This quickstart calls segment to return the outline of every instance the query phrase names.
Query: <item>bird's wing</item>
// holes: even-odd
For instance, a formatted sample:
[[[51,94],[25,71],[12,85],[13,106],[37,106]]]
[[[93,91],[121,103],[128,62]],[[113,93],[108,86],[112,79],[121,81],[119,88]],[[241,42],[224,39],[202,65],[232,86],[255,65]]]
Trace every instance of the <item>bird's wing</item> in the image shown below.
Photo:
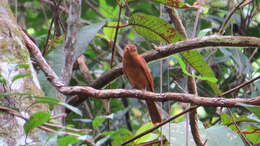
[[[148,80],[150,88],[149,90],[153,92],[154,92],[154,83],[153,78],[147,63],[142,56],[138,55],[137,59],[139,60],[137,61],[141,63],[137,65],[140,65],[141,68],[145,74],[146,79]]]

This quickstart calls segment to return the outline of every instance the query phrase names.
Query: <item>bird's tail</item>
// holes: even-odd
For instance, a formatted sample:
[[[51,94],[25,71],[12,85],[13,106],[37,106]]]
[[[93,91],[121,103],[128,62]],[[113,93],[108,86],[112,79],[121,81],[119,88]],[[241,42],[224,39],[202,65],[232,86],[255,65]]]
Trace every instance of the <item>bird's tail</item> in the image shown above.
[[[160,111],[160,109],[156,103],[152,101],[146,100],[146,102],[150,116],[153,123],[153,124],[157,124],[161,122],[162,122],[162,111]]]

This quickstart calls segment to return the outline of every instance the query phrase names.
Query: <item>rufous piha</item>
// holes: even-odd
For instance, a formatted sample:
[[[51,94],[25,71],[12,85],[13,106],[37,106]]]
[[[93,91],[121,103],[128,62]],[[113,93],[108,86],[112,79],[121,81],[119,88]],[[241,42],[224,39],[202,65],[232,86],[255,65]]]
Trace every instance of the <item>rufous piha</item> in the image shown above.
[[[154,92],[154,83],[152,75],[150,71],[147,63],[142,56],[139,55],[137,51],[137,47],[134,45],[126,45],[124,49],[123,62],[123,71],[131,85],[134,87],[132,88]],[[146,99],[146,101],[148,109],[151,119],[154,124],[159,124],[162,120],[162,115],[160,109],[156,103],[148,99]]]

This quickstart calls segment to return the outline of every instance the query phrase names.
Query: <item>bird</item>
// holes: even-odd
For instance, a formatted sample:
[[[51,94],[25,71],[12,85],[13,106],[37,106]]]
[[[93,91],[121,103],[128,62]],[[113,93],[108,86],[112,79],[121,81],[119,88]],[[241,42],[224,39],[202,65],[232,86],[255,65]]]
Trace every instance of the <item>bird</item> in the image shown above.
[[[154,83],[153,78],[147,63],[142,56],[138,54],[136,45],[130,44],[129,44],[124,47],[124,52],[122,60],[123,64],[123,72],[127,78],[132,87],[136,89],[149,91],[154,92]],[[157,124],[161,122],[162,122],[162,115],[159,106],[155,102],[148,99],[146,99],[146,102],[151,119],[153,124]]]

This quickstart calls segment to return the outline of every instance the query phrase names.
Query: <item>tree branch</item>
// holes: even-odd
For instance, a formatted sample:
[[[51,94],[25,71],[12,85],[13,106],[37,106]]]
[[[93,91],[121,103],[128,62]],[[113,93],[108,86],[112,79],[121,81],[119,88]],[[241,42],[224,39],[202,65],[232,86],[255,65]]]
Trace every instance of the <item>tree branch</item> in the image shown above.
[[[245,98],[247,97],[241,98],[229,99],[221,97],[202,97],[196,96],[192,94],[178,93],[169,92],[165,93],[156,93],[147,91],[135,90],[120,89],[116,89],[98,90],[91,87],[83,86],[64,86],[59,89],[60,92],[66,95],[84,95],[84,97],[91,97],[99,99],[118,98],[128,98],[147,99],[155,101],[165,101],[172,100],[187,103],[192,103],[198,105],[204,106],[219,107],[238,107],[240,106],[236,104],[238,103],[243,103],[253,105],[260,105],[260,96],[258,96],[254,98]]]
[[[260,38],[253,37],[237,36],[220,36],[215,35],[211,36],[199,38],[196,38],[178,42],[174,44],[171,44],[159,47],[154,47],[157,49],[155,50],[151,50],[146,52],[142,54],[142,55],[148,63],[149,62],[166,57],[184,51],[203,48],[218,47],[218,48],[227,47],[233,48],[234,47],[245,47],[260,48]],[[102,88],[103,87],[118,77],[123,73],[122,70],[122,65],[120,64],[118,65],[108,72],[106,72],[102,75],[95,81],[91,84],[91,87],[98,89]]]
[[[104,74],[92,84],[92,87],[82,87],[78,86],[72,87],[65,87],[64,83],[62,82],[43,57],[40,50],[28,36],[23,32],[22,33],[26,46],[34,57],[42,70],[45,74],[47,78],[55,88],[59,91],[64,94],[79,95],[83,94],[88,96],[92,96],[98,98],[109,98],[110,95],[111,98],[130,97],[140,97],[140,100],[144,96],[143,99],[149,98],[159,101],[173,100],[190,103],[198,104],[206,106],[236,106],[235,103],[238,102],[259,105],[260,101],[260,98],[244,99],[239,99],[209,98],[201,98],[190,94],[170,93],[166,93],[162,94],[145,92],[148,94],[143,96],[143,91],[116,89],[118,90],[104,90],[104,91],[93,89],[96,88],[101,88],[109,83],[122,74],[122,65],[120,64]],[[147,61],[150,61],[158,59],[169,56],[175,53],[181,52],[181,51],[213,46],[218,47],[256,47],[260,48],[260,39],[255,37],[228,36],[211,36],[209,37],[197,38],[189,40],[183,41],[177,43],[159,47],[160,51],[152,50],[145,53],[143,55]],[[77,101],[78,105],[85,100],[85,98],[82,98]],[[76,103],[72,99],[72,103]]]
[[[248,85],[253,82],[259,79],[260,79],[260,75],[254,78],[239,85],[234,88],[231,89],[221,94],[223,95],[221,96],[226,95],[240,89],[241,88]]]

